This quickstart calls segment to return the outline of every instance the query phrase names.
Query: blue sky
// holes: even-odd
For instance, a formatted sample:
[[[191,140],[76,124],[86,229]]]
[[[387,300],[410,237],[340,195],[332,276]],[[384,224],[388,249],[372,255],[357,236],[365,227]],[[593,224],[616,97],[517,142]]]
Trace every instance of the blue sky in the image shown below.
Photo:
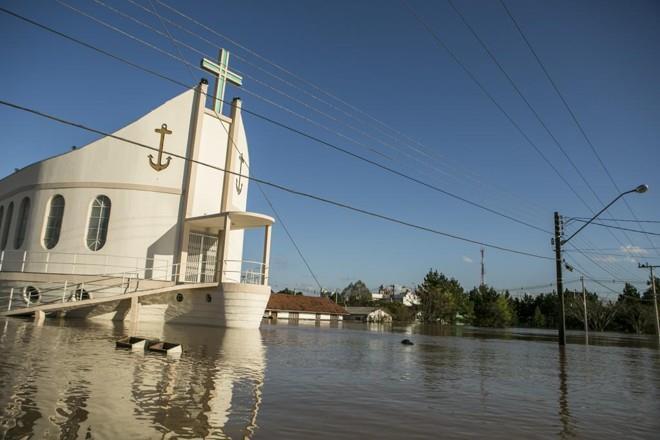
[[[366,2],[278,1],[190,1],[170,3],[181,11],[233,40],[229,42],[154,2],[161,14],[212,41],[213,46],[168,25],[173,36],[214,58],[220,45],[232,52],[231,66],[244,74],[244,89],[229,87],[227,97],[242,96],[245,108],[268,116],[469,199],[551,231],[553,210],[569,216],[590,216],[588,210],[445,51],[441,50],[400,1]],[[554,2],[507,0],[508,5],[622,190],[647,182],[652,190],[626,199],[639,219],[660,219],[660,178],[657,170],[660,133],[660,29],[657,24],[660,5],[653,1],[564,1]],[[538,254],[551,256],[550,235],[493,215],[330,150],[307,139],[246,115],[254,176],[446,232]],[[0,13],[1,98],[112,132],[180,92],[180,88]],[[458,278],[468,289],[479,282],[479,246],[406,228],[265,188],[325,288],[340,288],[359,278],[369,285],[418,283],[430,267]],[[604,202],[618,195],[498,1],[455,1],[458,6]],[[448,3],[413,0],[409,3],[472,72],[594,211],[601,206]],[[102,26],[54,1],[1,1],[2,6],[191,85],[206,75],[196,70],[191,73],[182,63]],[[1,152],[0,175],[94,139],[95,135],[0,107]],[[554,276],[553,262],[486,249],[486,281],[499,288],[550,283]],[[281,228],[275,227],[272,260],[272,285],[312,289],[315,284]],[[600,267],[572,252],[576,261],[597,279],[644,279],[644,273],[636,268],[636,259],[658,261],[656,250],[641,250],[630,256],[593,255]],[[176,55],[171,41],[113,12],[94,0],[65,0],[69,4]],[[595,225],[576,238],[575,245],[582,248],[608,248],[621,255],[621,246],[653,247],[645,235],[610,233]],[[126,0],[102,0],[106,4],[162,31],[160,20]],[[271,213],[255,185],[250,186],[249,210]],[[633,215],[619,202],[609,215],[627,220]],[[201,55],[181,47],[182,56],[196,66]],[[266,63],[235,43],[281,66],[295,77]],[[265,101],[263,97],[306,117],[311,123]],[[660,225],[646,224],[648,231],[660,231]],[[149,0],[133,0],[149,8]],[[263,70],[287,80],[282,82]]]

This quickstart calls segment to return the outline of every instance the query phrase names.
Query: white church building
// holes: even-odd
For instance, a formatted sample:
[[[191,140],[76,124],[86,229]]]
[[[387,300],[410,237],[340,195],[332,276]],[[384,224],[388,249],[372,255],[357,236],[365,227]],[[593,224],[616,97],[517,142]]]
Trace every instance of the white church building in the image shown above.
[[[201,66],[214,73],[217,79],[212,108],[206,108],[208,82],[204,79],[195,87],[176,96],[128,125],[81,148],[29,165],[0,180],[0,314],[50,312],[88,318],[175,322],[237,327],[258,327],[270,294],[269,265],[272,217],[246,211],[249,181],[250,158],[239,98],[232,101],[229,118],[221,113],[226,81],[240,85],[241,78],[228,70],[228,53],[221,49],[219,63],[204,59]],[[245,261],[243,257],[244,231],[257,227],[264,231],[261,261]]]

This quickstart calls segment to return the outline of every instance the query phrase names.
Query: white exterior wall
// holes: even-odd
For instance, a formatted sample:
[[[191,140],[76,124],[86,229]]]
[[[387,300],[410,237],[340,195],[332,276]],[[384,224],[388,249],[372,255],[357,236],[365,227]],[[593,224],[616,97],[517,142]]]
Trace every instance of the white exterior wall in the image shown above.
[[[219,118],[212,110],[206,110],[203,118],[204,122],[200,144],[198,160],[226,169],[225,162],[228,147],[232,150],[231,171],[249,177],[249,157],[247,140],[240,112],[236,113],[235,120],[231,122],[234,126],[234,138],[231,142],[228,137],[230,130],[228,120],[223,117]],[[191,217],[219,213],[223,188],[224,172],[197,165],[193,165],[195,180],[194,187],[192,191],[193,207]],[[222,282],[240,282],[242,267],[244,230],[232,230],[230,234],[228,252],[224,260],[231,260],[225,267],[225,271]],[[249,180],[245,178],[239,179],[243,189],[239,193],[236,186],[239,181],[238,175],[231,175],[229,180],[231,184],[227,192],[228,201],[227,206],[227,211],[246,211]],[[242,153],[245,163],[242,168],[239,157]],[[209,189],[219,189],[217,194]]]
[[[76,262],[90,264],[108,264],[108,270],[145,266],[145,258],[161,258],[172,263],[177,236],[176,230],[185,161],[173,158],[167,168],[157,173],[149,164],[149,154],[157,160],[157,153],[110,137],[104,137],[82,148],[31,165],[0,181],[0,206],[8,206],[10,201],[14,201],[14,213],[6,250],[8,254],[22,252],[50,252],[55,260],[49,271],[71,271],[71,259],[55,253],[80,254]],[[173,133],[165,137],[164,150],[185,156],[188,146],[194,90],[188,90],[127,126],[114,133],[118,136],[158,148],[161,135],[153,131],[165,123]],[[105,195],[111,199],[110,221],[105,245],[98,251],[90,251],[85,243],[91,203],[97,195]],[[45,249],[42,240],[50,197],[60,193],[65,199],[64,217],[59,241],[53,249]],[[20,200],[25,196],[31,197],[31,207],[26,238],[20,249],[13,249]],[[75,273],[93,273],[99,270],[79,265]],[[41,270],[36,262],[28,270]]]
[[[220,213],[221,198],[223,187],[224,172],[199,164],[193,164],[192,169],[190,205],[188,216],[193,217]],[[195,159],[213,166],[223,169],[225,168],[226,149],[228,144],[229,120],[219,119],[206,113],[203,117],[203,123],[198,151],[195,155]]]
[[[277,319],[290,319],[290,312],[285,311],[267,310],[264,316],[272,318],[276,313]],[[316,320],[316,313],[298,312],[298,320]],[[319,320],[324,321],[328,321],[333,319],[333,315],[325,313],[319,315],[320,316]],[[341,320],[343,319],[342,315],[335,315],[335,319]]]
[[[153,170],[149,163],[149,154],[155,162],[159,153],[109,137],[104,137],[82,148],[36,163],[0,180],[0,206],[4,206],[5,215],[0,230],[0,237],[7,221],[7,206],[14,203],[11,227],[5,251],[4,270],[20,270],[20,266],[12,267],[10,259],[21,265],[23,251],[31,255],[23,270],[43,272],[46,267],[46,253],[49,253],[48,273],[116,273],[154,265],[158,271],[172,264],[179,234],[178,226],[180,205],[184,184],[185,160],[172,158],[168,167],[160,171]],[[118,130],[115,135],[157,148],[160,143],[160,134],[153,131],[165,123],[172,134],[165,136],[163,163],[169,152],[183,156],[188,155],[193,118],[196,111],[195,91],[191,89],[177,96],[125,127]],[[193,217],[220,212],[224,172],[194,163],[191,167],[187,217]],[[196,160],[224,169],[230,129],[232,121],[224,116],[218,117],[206,108],[202,116],[200,134],[193,156]],[[86,244],[86,236],[92,201],[99,195],[105,195],[112,201],[106,243],[99,251],[91,251]],[[57,193],[65,198],[64,216],[59,241],[51,250],[44,248],[43,237],[50,200]],[[232,171],[249,175],[249,158],[247,141],[239,110],[236,117],[232,147]],[[230,232],[227,260],[238,260],[227,268],[233,276],[225,281],[240,281],[244,231],[237,230]],[[239,194],[235,187],[239,177],[231,176],[232,185],[228,193],[228,211],[246,211],[249,181],[241,178],[242,190]],[[21,201],[26,195],[31,201],[26,237],[20,249],[13,249]],[[248,165],[240,166],[239,151]],[[147,259],[156,259],[155,263],[147,263]]]
[[[5,254],[4,270],[17,270],[24,251],[29,253],[24,270],[28,272],[74,273],[110,273],[127,271],[152,265],[153,260],[147,261],[147,257],[155,260],[154,267],[165,276],[167,268],[171,266],[176,238],[174,227],[177,221],[179,198],[177,194],[160,193],[121,189],[93,188],[28,190],[1,203],[7,206],[9,201],[14,201],[14,216]],[[106,195],[111,201],[110,221],[105,245],[98,251],[91,251],[86,244],[86,233],[92,201],[99,195]],[[66,201],[60,238],[56,246],[49,250],[43,244],[43,238],[50,199],[57,194],[62,195]],[[16,232],[17,214],[16,207],[24,196],[30,197],[31,207],[26,238],[20,249],[14,249],[14,239]]]

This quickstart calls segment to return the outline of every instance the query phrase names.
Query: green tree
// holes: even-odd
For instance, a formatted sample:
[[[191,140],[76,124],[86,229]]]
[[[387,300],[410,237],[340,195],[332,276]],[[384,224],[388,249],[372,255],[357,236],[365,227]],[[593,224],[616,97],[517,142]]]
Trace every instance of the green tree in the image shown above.
[[[354,283],[350,283],[341,293],[341,297],[343,298],[345,304],[351,306],[364,306],[368,305],[372,301],[372,297],[371,293],[365,284],[360,280],[359,280]]]
[[[469,300],[473,303],[474,311],[474,324],[478,326],[487,327],[505,327],[510,326],[514,319],[514,310],[508,295],[500,294],[491,287],[483,285],[472,290],[469,294]]]
[[[288,288],[283,288],[285,289],[281,290],[278,292],[277,293],[281,294],[296,295],[300,296],[304,294],[300,291],[296,291]]]
[[[400,302],[394,302],[387,300],[381,300],[377,302],[376,301],[375,305],[387,311],[392,317],[394,321],[413,321],[415,318],[416,311],[414,307],[409,307]]]
[[[608,329],[619,312],[620,311],[618,306],[610,301],[604,302],[598,298],[595,300],[588,299],[587,303],[588,315],[590,326],[594,328],[597,331],[604,331]]]
[[[469,305],[464,290],[458,281],[452,278],[451,279],[436,270],[429,270],[424,279],[421,285],[416,288],[415,292],[419,299],[420,303],[419,307],[422,321],[427,322],[434,322],[439,321],[443,323],[451,324],[455,323],[457,313],[464,315],[469,312]]]
[[[537,305],[534,309],[534,311],[532,319],[532,326],[536,328],[545,328],[546,326],[546,322],[545,317],[542,313],[539,306]]]
[[[633,285],[626,283],[621,294],[618,298],[617,303],[619,310],[616,320],[620,330],[641,334],[651,323],[652,316],[651,312],[652,304],[646,304],[642,301],[642,297],[637,289]]]
[[[648,282],[647,280],[648,289],[644,292],[643,297],[643,299],[647,301],[651,301],[653,300],[653,291],[650,276]],[[659,277],[655,277],[655,284],[656,292],[660,297],[660,279]],[[652,306],[652,301],[651,303]]]

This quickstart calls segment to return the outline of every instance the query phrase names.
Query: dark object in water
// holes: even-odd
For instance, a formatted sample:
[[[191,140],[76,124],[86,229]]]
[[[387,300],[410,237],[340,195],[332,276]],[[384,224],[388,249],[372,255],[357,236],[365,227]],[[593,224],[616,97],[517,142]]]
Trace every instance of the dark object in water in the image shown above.
[[[116,348],[125,348],[130,349],[133,351],[145,350],[145,345],[147,340],[145,338],[135,337],[126,337],[116,341]]]
[[[411,340],[407,339],[405,339],[401,341],[402,344],[407,345],[414,345],[414,344]]]
[[[147,350],[161,353],[172,354],[182,353],[182,348],[180,344],[174,343],[163,342],[159,342],[149,346]]]

